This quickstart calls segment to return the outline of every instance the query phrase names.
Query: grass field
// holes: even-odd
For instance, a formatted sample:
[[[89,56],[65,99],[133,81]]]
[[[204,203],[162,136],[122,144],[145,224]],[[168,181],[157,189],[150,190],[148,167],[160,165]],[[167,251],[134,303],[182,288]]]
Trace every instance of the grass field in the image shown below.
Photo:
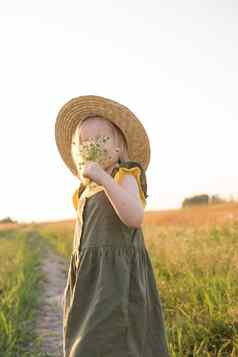
[[[32,322],[36,317],[34,313],[36,307],[38,303],[38,286],[41,276],[38,268],[40,256],[40,246],[36,244],[34,238],[29,231],[19,227],[12,228],[6,227],[1,227],[0,234],[0,255],[1,259],[0,264],[0,356],[8,357],[19,356],[33,356],[30,352],[30,346],[34,346],[37,350],[37,338],[32,330]],[[40,354],[35,354],[35,356],[40,356]]]
[[[209,206],[154,212],[146,212],[143,227],[145,242],[151,258],[164,312],[167,336],[171,357],[198,356],[211,356],[234,357],[238,356],[238,224],[238,203],[229,203]],[[23,242],[15,248],[15,238],[0,238],[0,253],[10,257],[9,264],[4,264],[1,257],[0,276],[0,288],[4,290],[6,296],[11,296],[12,302],[0,310],[6,317],[9,313],[14,316],[14,321],[18,321],[15,315],[19,314],[19,309],[15,309],[15,301],[21,301],[20,296],[26,294],[30,300],[35,298],[29,294],[22,270],[26,274],[30,269],[32,273],[31,281],[38,281],[32,269],[31,262],[27,256],[27,249],[23,239],[19,240]],[[50,243],[58,253],[68,258],[71,254],[74,225],[74,220],[57,222],[47,222],[40,224],[36,224],[30,228],[38,231],[44,240]],[[9,329],[6,324],[6,320],[0,312],[0,329],[5,324],[4,347],[11,341],[13,346],[17,343],[18,333],[17,323],[13,323]],[[14,291],[11,281],[19,281]],[[7,276],[11,276],[8,286],[4,285]],[[10,259],[20,251],[18,260]],[[3,299],[0,304],[6,304]]]

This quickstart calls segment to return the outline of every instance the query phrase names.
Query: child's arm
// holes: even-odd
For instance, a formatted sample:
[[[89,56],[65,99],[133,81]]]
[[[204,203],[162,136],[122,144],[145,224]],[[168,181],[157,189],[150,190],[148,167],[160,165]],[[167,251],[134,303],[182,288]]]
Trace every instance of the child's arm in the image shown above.
[[[144,208],[141,203],[141,200],[139,194],[137,182],[134,176],[130,175],[125,175],[119,184],[109,175],[105,171],[105,173],[101,178],[101,184],[104,188],[104,190],[116,212],[121,220],[127,225],[136,228],[140,228],[142,224],[144,216]]]

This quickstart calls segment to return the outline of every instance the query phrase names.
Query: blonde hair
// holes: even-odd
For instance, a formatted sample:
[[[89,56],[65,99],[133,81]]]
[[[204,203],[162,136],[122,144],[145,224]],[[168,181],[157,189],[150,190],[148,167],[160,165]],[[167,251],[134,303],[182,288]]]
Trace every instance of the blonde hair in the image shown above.
[[[89,116],[84,119],[80,121],[76,128],[72,138],[72,142],[76,142],[76,147],[80,142],[80,128],[81,128],[85,125],[87,125],[88,120],[94,118],[98,118],[104,122],[111,130],[111,131],[113,138],[114,143],[119,149],[119,160],[122,161],[128,161],[129,159],[128,152],[128,148],[126,139],[121,129],[109,120],[103,117],[96,115],[94,116]],[[74,159],[73,146],[75,145],[71,145],[71,152]]]

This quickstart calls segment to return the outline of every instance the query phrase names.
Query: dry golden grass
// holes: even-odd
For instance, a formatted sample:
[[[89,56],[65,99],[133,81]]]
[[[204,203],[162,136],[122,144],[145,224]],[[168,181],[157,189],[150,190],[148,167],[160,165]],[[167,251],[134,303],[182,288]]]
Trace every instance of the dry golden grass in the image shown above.
[[[167,227],[176,226],[183,227],[187,229],[189,227],[201,229],[209,229],[212,225],[216,224],[221,226],[232,220],[238,220],[238,203],[226,203],[224,204],[208,205],[177,209],[172,210],[150,211],[145,211],[144,224],[157,224],[162,225]]]
[[[160,262],[169,268],[170,271],[189,271],[192,265],[196,265],[199,270],[206,272],[211,266],[218,273],[220,268],[223,271],[225,262],[229,262],[230,269],[234,272],[238,272],[238,252],[234,250],[232,245],[227,246],[227,240],[221,240],[219,234],[224,235],[228,237],[236,234],[238,227],[238,203],[234,204],[225,204],[203,207],[195,207],[178,210],[150,212],[146,212],[144,220],[143,229],[146,245],[150,252],[159,257]]]

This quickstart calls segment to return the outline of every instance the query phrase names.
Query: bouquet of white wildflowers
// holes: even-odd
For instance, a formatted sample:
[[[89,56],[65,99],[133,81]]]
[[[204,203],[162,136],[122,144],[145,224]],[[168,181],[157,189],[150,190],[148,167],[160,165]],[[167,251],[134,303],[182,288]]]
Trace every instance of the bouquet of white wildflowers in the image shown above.
[[[87,141],[86,141],[82,144],[76,145],[75,141],[73,143],[74,147],[73,148],[74,157],[80,177],[80,178],[82,182],[85,186],[89,185],[93,185],[92,179],[84,177],[81,173],[83,168],[87,161],[94,161],[99,163],[103,166],[105,163],[110,157],[107,151],[104,146],[105,142],[111,138],[107,136],[98,136],[95,141],[91,138]]]

